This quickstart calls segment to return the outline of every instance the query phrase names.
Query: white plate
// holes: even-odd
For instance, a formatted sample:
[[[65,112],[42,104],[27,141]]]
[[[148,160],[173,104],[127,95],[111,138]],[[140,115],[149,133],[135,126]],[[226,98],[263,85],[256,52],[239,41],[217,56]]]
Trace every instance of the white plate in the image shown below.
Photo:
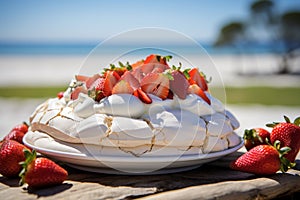
[[[243,141],[238,145],[232,148],[227,149],[223,151],[204,154],[198,154],[168,155],[144,157],[145,156],[135,157],[129,154],[125,155],[103,155],[100,151],[101,147],[94,145],[72,144],[56,140],[48,135],[40,132],[31,132],[29,131],[23,139],[24,144],[49,157],[64,162],[72,167],[91,172],[115,174],[133,174],[137,175],[142,174],[160,174],[171,173],[188,170],[199,167],[203,164],[209,162],[216,160],[224,156],[235,152],[243,146]],[[96,153],[98,149],[100,153]]]

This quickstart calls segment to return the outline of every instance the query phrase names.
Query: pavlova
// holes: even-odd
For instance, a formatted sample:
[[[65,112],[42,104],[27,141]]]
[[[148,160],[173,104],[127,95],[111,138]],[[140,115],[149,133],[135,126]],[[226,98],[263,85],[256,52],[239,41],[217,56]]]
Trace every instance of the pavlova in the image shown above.
[[[119,62],[117,66],[112,64],[101,72],[90,77],[81,75],[76,75],[65,92],[59,96],[48,100],[36,108],[30,119],[31,131],[46,134],[55,140],[67,144],[80,144],[91,145],[101,153],[101,151],[107,154],[119,154],[137,157],[157,155],[202,154],[226,150],[241,143],[240,137],[233,131],[239,127],[239,123],[232,113],[226,110],[221,102],[209,93],[206,77],[196,68],[184,69],[174,66],[170,67],[168,63],[171,56],[150,55],[145,59],[132,64]]]

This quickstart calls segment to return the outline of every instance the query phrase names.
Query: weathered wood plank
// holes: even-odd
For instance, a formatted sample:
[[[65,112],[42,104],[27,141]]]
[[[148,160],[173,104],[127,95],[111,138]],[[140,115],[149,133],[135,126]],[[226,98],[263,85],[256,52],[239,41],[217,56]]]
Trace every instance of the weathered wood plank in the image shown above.
[[[45,189],[31,190],[24,186],[18,187],[18,179],[8,179],[0,176],[0,199],[45,199],[49,200],[64,199],[130,199],[142,197],[144,199],[213,199],[217,198],[228,199],[245,199],[264,198],[269,199],[275,197],[292,193],[300,190],[300,160],[298,159],[296,169],[289,170],[287,174],[283,174],[279,173],[275,175],[264,177],[259,177],[251,174],[234,171],[229,169],[229,163],[242,153],[238,152],[219,160],[190,171],[172,174],[160,175],[139,176],[98,174],[85,172],[73,169],[65,166],[69,172],[68,180],[61,185]]]

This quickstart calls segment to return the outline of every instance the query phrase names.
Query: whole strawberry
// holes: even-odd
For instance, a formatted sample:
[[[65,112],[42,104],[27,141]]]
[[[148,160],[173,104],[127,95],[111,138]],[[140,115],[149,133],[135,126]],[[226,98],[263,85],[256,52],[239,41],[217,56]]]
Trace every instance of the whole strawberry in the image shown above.
[[[247,128],[244,132],[244,136],[243,137],[244,141],[244,145],[247,150],[248,151],[254,147],[263,144],[267,144],[267,141],[270,141],[270,132],[262,128],[255,128],[253,129],[247,130]]]
[[[23,144],[23,139],[24,135],[28,132],[28,126],[25,122],[22,124],[20,124],[16,126],[11,130],[9,134],[5,136],[4,140],[14,140],[22,144]]]
[[[25,146],[13,140],[4,140],[0,148],[0,174],[1,174],[6,177],[17,177],[20,172],[22,168],[18,163],[25,160],[25,156],[23,150],[25,149],[29,150]]]
[[[291,149],[287,147],[280,148],[280,142],[276,140],[274,146],[268,145],[260,145],[256,146],[241,156],[236,160],[231,163],[230,167],[235,170],[251,173],[261,175],[266,175],[273,174],[280,170],[283,172],[287,171],[289,167],[293,167],[295,163],[290,163],[287,159],[282,156],[287,153]]]
[[[67,171],[58,165],[54,162],[46,158],[42,157],[36,158],[36,151],[34,150],[31,152],[26,150],[24,151],[26,159],[24,162],[20,163],[22,165],[23,169],[20,174],[21,180],[21,184],[27,183],[29,187],[38,188],[55,185],[61,184],[66,179],[68,175]]]
[[[299,125],[300,121],[300,118],[294,119],[296,120],[292,123],[291,123],[289,118],[285,116],[284,117],[286,121],[286,122],[267,124],[267,126],[272,127],[273,127],[272,131],[270,135],[270,139],[271,143],[273,143],[277,140],[279,140],[280,141],[282,146],[287,146],[291,148],[291,151],[287,154],[285,156],[290,162],[294,162],[297,155],[300,149],[300,129]]]

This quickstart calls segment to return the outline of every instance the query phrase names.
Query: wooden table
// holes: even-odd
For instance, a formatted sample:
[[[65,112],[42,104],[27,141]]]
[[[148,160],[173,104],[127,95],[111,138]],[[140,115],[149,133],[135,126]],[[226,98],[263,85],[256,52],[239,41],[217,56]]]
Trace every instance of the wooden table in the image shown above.
[[[229,162],[239,156],[244,149],[240,151],[208,164],[202,166],[193,170],[179,173],[162,175],[142,175],[138,176],[118,175],[113,175],[90,173],[73,169],[69,167],[63,166],[68,170],[69,174],[68,180],[61,185],[44,189],[34,190],[28,189],[27,186],[18,187],[18,179],[9,179],[0,176],[0,199],[11,199],[15,200],[22,199],[84,199],[156,199],[223,199],[240,199],[300,199],[300,152],[298,155],[295,168],[289,170],[286,174],[279,173],[269,176],[255,176],[255,175],[231,170],[228,168]]]

